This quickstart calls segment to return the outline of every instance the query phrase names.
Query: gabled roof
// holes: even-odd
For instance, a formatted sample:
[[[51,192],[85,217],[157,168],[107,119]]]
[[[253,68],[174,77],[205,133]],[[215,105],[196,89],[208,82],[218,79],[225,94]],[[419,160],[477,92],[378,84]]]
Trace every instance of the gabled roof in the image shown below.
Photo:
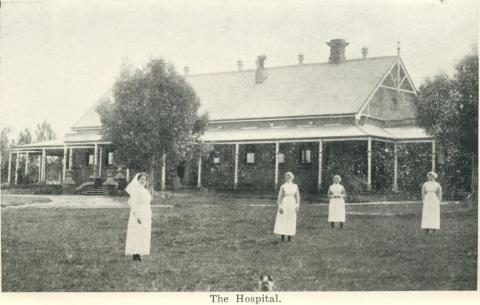
[[[101,127],[100,117],[96,110],[97,106],[103,102],[108,100],[113,101],[113,88],[111,88],[105,92],[83,115],[70,127],[73,129],[80,128],[84,128]]]
[[[225,120],[256,119],[282,117],[337,115],[352,115],[358,112],[366,100],[376,88],[380,81],[399,57],[393,56],[362,59],[348,60],[339,64],[317,63],[266,68],[268,78],[261,84],[255,84],[255,70],[250,70],[200,74],[188,76],[187,80],[192,86],[200,98],[201,104],[201,111],[208,110],[210,120]],[[71,128],[79,128],[100,127],[101,123],[96,109],[97,105],[106,99],[112,99],[112,89],[109,89]]]
[[[255,70],[193,75],[187,78],[199,96],[203,107],[208,111],[210,120],[257,119],[261,118],[348,114],[356,114],[363,104],[398,57],[378,57],[366,59],[348,60],[339,64],[320,63],[266,68],[268,78],[261,84],[255,84]]]

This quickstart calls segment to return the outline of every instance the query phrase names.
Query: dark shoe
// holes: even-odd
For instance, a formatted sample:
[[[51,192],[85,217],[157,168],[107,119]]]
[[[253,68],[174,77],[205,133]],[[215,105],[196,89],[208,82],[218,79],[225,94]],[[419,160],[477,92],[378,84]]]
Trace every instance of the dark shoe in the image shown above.
[[[340,228],[343,229],[343,222],[340,223]]]
[[[331,228],[334,228],[334,222],[331,222]]]
[[[281,241],[284,242],[285,238],[285,236],[283,235],[281,235]]]
[[[291,236],[288,236],[288,242],[291,242]]]

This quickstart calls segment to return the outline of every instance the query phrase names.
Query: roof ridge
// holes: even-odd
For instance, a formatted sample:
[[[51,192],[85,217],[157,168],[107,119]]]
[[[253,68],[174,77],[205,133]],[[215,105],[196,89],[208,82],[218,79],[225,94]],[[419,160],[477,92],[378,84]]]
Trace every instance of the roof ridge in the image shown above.
[[[211,75],[215,75],[239,73],[252,72],[256,71],[256,69],[248,69],[244,70],[219,71],[215,72],[207,72],[187,75],[185,78],[188,79],[192,77]],[[311,63],[295,64],[278,66],[268,67],[264,68],[267,70],[270,70],[286,68],[297,67],[313,66],[318,65],[332,65],[328,62],[313,62]],[[372,57],[364,59],[362,58],[358,58],[346,60],[342,63],[354,62],[359,61],[367,61],[374,60],[391,58],[393,59],[399,57],[392,55],[390,56],[384,56]],[[338,63],[334,65],[339,65]]]

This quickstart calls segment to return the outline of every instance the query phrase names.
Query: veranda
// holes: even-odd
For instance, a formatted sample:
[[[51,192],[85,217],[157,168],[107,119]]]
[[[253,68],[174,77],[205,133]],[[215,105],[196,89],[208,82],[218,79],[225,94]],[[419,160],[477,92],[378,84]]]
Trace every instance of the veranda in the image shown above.
[[[370,138],[358,138],[352,139],[339,139],[297,140],[281,141],[243,142],[214,144],[213,149],[208,158],[203,160],[203,165],[200,161],[197,178],[197,187],[214,188],[228,190],[276,190],[283,181],[283,173],[290,171],[296,175],[295,180],[303,192],[314,193],[325,193],[331,183],[331,178],[336,174],[340,174],[346,187],[356,192],[393,192],[417,189],[425,180],[426,173],[431,170],[435,170],[437,160],[434,140],[414,140],[394,141]]]
[[[252,190],[271,191],[276,190],[283,180],[283,173],[290,171],[296,175],[295,179],[303,192],[314,193],[325,193],[333,175],[340,174],[347,189],[358,192],[393,192],[417,189],[425,179],[426,171],[435,170],[437,159],[434,139],[393,140],[368,137],[366,138],[333,138],[290,140],[248,141],[209,143],[212,149],[208,155],[203,158],[180,164],[167,158],[157,176],[159,189],[182,187],[200,187],[232,191]],[[129,181],[135,170],[122,167],[114,163],[114,152],[110,144],[105,142],[68,145],[56,144],[33,149],[25,146],[12,151],[9,156],[8,183],[14,185],[27,183],[60,185],[64,183],[68,171],[76,187],[93,178],[99,178],[104,182],[110,174],[114,176],[120,174]],[[180,184],[174,183],[175,178]]]

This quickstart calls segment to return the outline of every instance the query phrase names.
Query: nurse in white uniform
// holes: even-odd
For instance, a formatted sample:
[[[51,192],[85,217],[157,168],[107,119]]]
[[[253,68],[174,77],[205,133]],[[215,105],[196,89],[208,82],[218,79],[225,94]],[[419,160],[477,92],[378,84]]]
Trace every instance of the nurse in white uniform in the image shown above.
[[[333,229],[334,227],[334,223],[337,222],[339,223],[341,228],[343,229],[343,225],[345,221],[345,202],[344,198],[346,197],[346,192],[344,188],[340,183],[342,178],[338,175],[333,176],[333,184],[329,186],[328,193],[328,197],[330,198],[329,203],[328,222],[330,222]]]
[[[422,217],[421,228],[426,230],[427,235],[431,229],[431,233],[435,233],[435,230],[440,230],[440,203],[442,200],[442,189],[439,183],[435,181],[437,174],[432,171],[427,174],[428,181],[423,184],[422,189],[422,196],[423,204]]]
[[[130,213],[128,223],[128,227],[126,239],[125,254],[128,255],[132,255],[134,261],[141,261],[141,255],[150,255],[151,232],[152,218],[152,213],[150,204],[152,199],[150,192],[146,189],[147,177],[146,173],[137,173],[126,189],[126,191],[130,196],[128,203],[130,207]]]
[[[296,222],[297,214],[299,210],[300,201],[300,197],[299,190],[297,184],[293,183],[294,176],[291,172],[285,173],[285,183],[280,187],[277,200],[278,209],[274,229],[274,233],[280,235],[282,243],[285,239],[285,234],[288,238],[288,241],[291,241],[292,236],[296,234]]]

